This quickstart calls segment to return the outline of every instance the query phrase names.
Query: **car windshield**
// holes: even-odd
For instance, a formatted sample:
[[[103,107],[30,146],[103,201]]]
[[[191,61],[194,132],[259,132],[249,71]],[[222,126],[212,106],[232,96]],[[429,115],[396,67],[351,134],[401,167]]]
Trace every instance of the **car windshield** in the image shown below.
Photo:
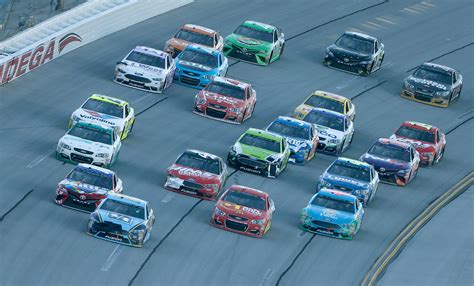
[[[180,39],[193,43],[204,45],[210,47],[214,46],[213,39],[214,38],[209,35],[198,33],[184,29],[182,29],[178,31],[174,37],[178,39]]]
[[[452,83],[452,78],[450,73],[444,72],[437,70],[429,68],[423,67],[418,68],[413,74],[414,77],[431,81],[444,84],[449,85]]]
[[[240,140],[239,143],[247,145],[252,146],[271,151],[276,153],[280,153],[280,142],[278,141],[246,133]]]
[[[358,37],[345,34],[344,34],[335,42],[336,46],[349,50],[365,54],[373,54],[374,50],[374,45],[373,41],[366,39]]]
[[[333,198],[321,195],[319,195],[315,197],[311,203],[313,205],[326,208],[349,213],[354,214],[355,212],[354,202],[349,201],[345,200],[340,200]]]
[[[283,136],[307,140],[310,139],[310,131],[308,126],[295,126],[283,124],[279,122],[273,122],[267,130],[281,135]]]
[[[243,36],[250,38],[251,38],[270,43],[274,42],[273,41],[273,33],[254,29],[243,25],[240,25],[235,31],[234,33]]]
[[[104,143],[102,144],[112,145],[112,138],[111,133],[90,127],[82,125],[78,125],[76,124],[68,133],[69,135],[81,138],[87,140],[95,142]]]
[[[93,111],[104,114],[109,115],[120,118],[123,118],[123,106],[120,106],[116,104],[105,101],[90,98],[83,104],[82,108],[88,110]]]
[[[339,162],[336,161],[329,169],[327,172],[332,175],[336,175],[341,176],[348,177],[353,179],[362,181],[366,182],[370,182],[370,170],[368,167],[356,166],[350,164],[346,164]]]
[[[124,215],[126,216],[133,217],[140,219],[145,219],[145,211],[144,207],[119,201],[112,199],[108,198],[101,206],[100,209]]]
[[[126,60],[150,66],[156,67],[161,69],[165,69],[166,67],[165,62],[165,58],[163,57],[156,56],[136,51],[132,51],[128,56]]]
[[[413,128],[406,126],[402,126],[397,130],[395,134],[398,136],[400,136],[416,140],[421,141],[432,143],[436,142],[435,141],[435,137],[434,133],[429,132]]]
[[[409,149],[406,149],[395,145],[383,144],[377,141],[370,149],[368,152],[369,154],[382,157],[388,158],[395,159],[407,162],[410,162],[410,153]]]
[[[113,186],[112,175],[107,175],[93,169],[87,170],[89,169],[75,168],[67,177],[67,179],[80,182],[82,183],[91,185],[106,189],[112,190]]]
[[[193,50],[186,49],[179,55],[179,59],[184,61],[188,61],[194,63],[200,64],[209,67],[214,68],[218,67],[218,61],[217,56],[215,56],[209,53],[201,52]]]
[[[237,86],[221,82],[213,81],[206,87],[207,91],[231,97],[236,99],[243,100],[245,99],[245,90]]]
[[[305,116],[303,120],[310,123],[319,125],[327,127],[331,129],[339,130],[340,131],[344,131],[344,122],[343,118],[334,116],[327,113],[319,112],[310,112]]]
[[[264,211],[266,210],[266,203],[264,198],[256,196],[242,192],[236,191],[228,191],[224,198],[222,200],[226,202],[228,202],[247,207]]]
[[[176,164],[208,172],[219,175],[220,173],[219,160],[210,157],[202,156],[201,155],[189,152],[185,152],[177,159]]]
[[[344,114],[344,103],[336,100],[320,96],[314,95],[312,95],[312,96],[308,98],[304,104],[313,107],[322,108],[334,111],[340,113]]]

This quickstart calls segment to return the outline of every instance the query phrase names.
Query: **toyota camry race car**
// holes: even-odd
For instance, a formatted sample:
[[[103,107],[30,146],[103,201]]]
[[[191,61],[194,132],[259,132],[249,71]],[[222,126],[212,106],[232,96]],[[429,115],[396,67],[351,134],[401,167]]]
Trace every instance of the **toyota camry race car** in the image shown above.
[[[366,153],[361,156],[360,160],[374,166],[379,176],[381,182],[403,186],[407,184],[415,178],[418,171],[420,160],[419,154],[411,144],[384,138],[379,138]]]
[[[401,92],[401,96],[415,101],[435,106],[444,107],[448,107],[450,103],[457,101],[459,99],[463,85],[463,77],[457,70],[441,65],[433,63],[424,63],[415,70],[412,75],[405,79]]]
[[[79,109],[75,110],[72,114],[69,123],[69,129],[79,121],[82,121],[90,123],[97,123],[110,126],[117,132],[122,140],[126,138],[132,130],[135,120],[135,114],[133,109],[128,102],[118,99],[102,95],[94,94],[86,100]]]
[[[164,51],[175,57],[187,47],[187,45],[192,44],[203,45],[201,46],[209,47],[221,51],[223,47],[223,38],[218,32],[211,29],[196,25],[190,24],[184,24],[178,31],[171,39],[166,42]]]
[[[136,198],[120,194],[109,194],[100,204],[95,211],[91,213],[88,224],[87,230],[87,234],[91,235],[98,238],[130,246],[141,247],[148,241],[154,224],[155,218],[153,211],[146,201]]]
[[[300,227],[304,230],[322,235],[345,239],[352,239],[359,230],[361,225],[364,214],[364,210],[362,205],[356,197],[350,194],[340,191],[328,189],[322,189],[312,197],[309,203],[302,211],[300,221]]]
[[[279,135],[262,130],[253,128],[249,128],[245,133],[241,135],[235,144],[231,146],[227,158],[228,164],[236,168],[250,172],[260,174],[267,177],[276,178],[286,167],[289,159],[290,151],[289,145],[284,137]]]
[[[439,128],[426,124],[410,121],[405,121],[399,128],[390,138],[396,140],[413,144],[420,155],[421,163],[432,165],[438,163],[441,159],[443,157],[446,145],[446,136]]]
[[[380,69],[384,58],[384,46],[380,41],[380,40],[365,34],[354,32],[346,31],[337,41],[326,49],[326,55],[323,61],[324,65],[360,75],[368,75]]]
[[[274,203],[267,193],[254,189],[242,186],[233,185],[222,195],[215,205],[211,220],[211,224],[217,227],[227,230],[246,235],[260,238],[267,233],[270,228],[272,220],[272,216],[275,209]]]
[[[255,108],[257,99],[256,96],[256,92],[250,84],[249,84],[232,79],[220,77],[215,77],[207,86],[196,95],[194,108],[193,112],[200,115],[222,121],[239,124],[251,117]]]
[[[61,137],[58,143],[56,153],[56,157],[60,160],[76,163],[86,163],[98,166],[109,167],[117,160],[121,145],[121,140],[116,131],[112,128],[108,126],[92,124],[93,123],[78,122],[73,126],[72,126],[62,138]]]
[[[365,206],[374,199],[378,187],[379,181],[378,173],[375,171],[374,167],[364,162],[346,158],[340,157],[330,165],[320,177],[317,187],[317,192],[324,188],[339,190],[356,196],[363,204]]]
[[[56,189],[56,194],[55,203],[70,208],[86,212],[90,212],[94,211],[96,207],[101,200],[106,198],[109,193],[122,193],[123,190],[122,181],[113,171],[99,167],[87,164],[79,164],[68,174],[66,178],[59,183]]]
[[[168,190],[208,200],[211,200],[217,197],[222,187],[224,187],[228,174],[226,165],[221,158],[215,155],[195,150],[190,150],[188,149],[178,157],[174,164],[167,169],[167,179],[164,187]]]
[[[314,125],[306,122],[288,117],[280,116],[265,129],[268,131],[279,135],[285,137],[290,147],[290,153],[289,162],[297,164],[304,164],[305,162],[310,160],[315,156],[316,148],[318,144],[318,133]]]
[[[135,88],[149,91],[155,93],[161,93],[171,85],[176,66],[173,58],[167,53],[151,48],[141,46],[137,46],[121,61],[117,63],[114,75],[114,81],[117,83]]]
[[[176,71],[173,79],[178,83],[191,87],[199,89],[206,87],[213,78],[217,76],[225,76],[228,68],[228,60],[220,51],[196,45],[191,45],[191,44],[186,47],[184,51],[179,54],[176,59]]]
[[[280,58],[283,52],[285,43],[284,35],[280,29],[270,25],[252,21],[245,21],[230,35],[225,38],[223,52],[224,50],[225,55],[240,60],[261,65],[267,65],[275,61]]]
[[[310,112],[312,108],[321,108],[329,110],[343,114],[349,116],[352,121],[354,121],[356,112],[355,111],[355,107],[352,103],[351,100],[345,97],[338,95],[322,91],[315,91],[300,105],[295,109],[295,112],[299,118],[297,119],[302,119],[306,114]]]

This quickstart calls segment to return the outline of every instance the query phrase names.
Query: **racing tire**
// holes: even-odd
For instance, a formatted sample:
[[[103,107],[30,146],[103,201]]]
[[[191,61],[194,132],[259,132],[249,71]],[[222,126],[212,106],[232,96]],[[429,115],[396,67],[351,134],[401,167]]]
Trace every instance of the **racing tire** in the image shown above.
[[[283,44],[280,51],[279,57],[280,59],[284,51],[285,45],[285,43],[283,43]]]
[[[246,118],[248,109],[246,109],[243,114],[242,117],[241,121],[239,122],[242,123],[246,120]]]
[[[382,57],[380,61],[379,68],[380,69],[382,65],[384,58],[385,55],[382,55]]]
[[[256,107],[257,101],[255,101],[255,103],[252,109],[252,111],[250,115],[250,117],[252,117]]]
[[[434,159],[436,160],[434,160],[432,165],[438,164],[443,157],[444,157],[445,147],[442,148],[444,149],[442,149],[440,154]]]
[[[345,140],[344,140],[341,145],[341,148],[337,150],[335,151],[337,152],[335,152],[337,156],[339,156],[345,151],[344,148]]]
[[[273,55],[273,49],[272,51],[269,58],[268,63],[269,65],[272,61]]]

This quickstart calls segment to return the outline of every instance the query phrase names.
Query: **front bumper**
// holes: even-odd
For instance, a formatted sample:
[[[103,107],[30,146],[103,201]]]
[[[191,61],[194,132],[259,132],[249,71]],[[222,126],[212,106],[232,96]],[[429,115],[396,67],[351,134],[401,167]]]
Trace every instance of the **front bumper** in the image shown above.
[[[404,98],[409,99],[414,101],[426,104],[433,106],[442,107],[448,107],[449,103],[449,100],[447,99],[440,98],[436,98],[431,95],[410,91],[406,89],[402,89],[401,93],[399,94]]]
[[[219,194],[219,190],[215,191],[214,189],[204,186],[195,182],[188,181],[177,177],[172,177],[168,176],[164,186],[165,189],[182,194],[202,199],[207,200],[214,200],[217,196]]]
[[[107,158],[96,157],[94,153],[90,154],[86,154],[77,152],[72,150],[65,149],[58,146],[56,153],[56,158],[62,161],[75,164],[80,163],[85,163],[102,167],[107,167],[111,165],[111,160],[112,154]],[[73,149],[77,149],[79,148],[70,147]]]
[[[308,155],[307,154],[308,151],[301,150],[297,152],[294,152],[294,150],[290,150],[289,162],[298,165],[304,165],[307,160]]]
[[[246,155],[234,155],[228,154],[227,160],[228,164],[234,167],[248,172],[257,174],[271,178],[275,178],[276,176],[277,166],[274,164],[269,164],[269,162],[251,157]]]
[[[225,56],[250,63],[264,66],[270,64],[270,54],[266,53],[260,53],[259,50],[254,50],[248,49],[244,50],[240,47],[235,45],[225,45],[223,51]]]
[[[243,120],[243,115],[229,112],[227,108],[225,109],[219,109],[210,107],[205,105],[197,104],[196,104],[193,110],[194,113],[201,116],[213,119],[224,122],[235,124],[241,124]]]
[[[337,226],[331,227],[333,226],[324,226],[316,224],[309,220],[304,221],[302,219],[300,222],[300,228],[303,230],[325,236],[342,239],[351,240],[353,237],[354,233],[343,231],[342,231],[341,227]]]
[[[87,232],[89,235],[105,240],[110,241],[124,245],[136,247],[143,247],[145,240],[146,242],[146,236],[142,239],[133,239],[131,234],[127,231],[121,229],[120,225],[115,224],[107,222],[103,223],[96,222],[92,221],[89,221]]]
[[[210,224],[218,228],[245,235],[260,238],[266,233],[264,226],[256,224],[252,224],[249,220],[245,221],[238,221],[226,216],[221,216],[214,214],[211,219]]]
[[[137,89],[141,90],[145,90],[154,93],[161,93],[164,88],[165,80],[159,81],[154,81],[150,79],[143,77],[138,76],[131,74],[116,72],[114,76],[114,82]]]
[[[201,89],[205,87],[210,83],[211,79],[209,78],[204,78],[204,76],[198,72],[194,71],[181,70],[180,72],[175,71],[174,77],[174,81],[179,84],[183,85],[197,89]]]
[[[76,210],[83,212],[89,213],[94,212],[100,200],[101,199],[88,199],[90,198],[81,199],[81,196],[79,194],[75,194],[71,192],[66,193],[68,194],[56,194],[55,203],[64,207]]]
[[[395,172],[382,172],[378,171],[379,178],[382,183],[390,184],[400,186],[404,186],[408,183],[408,179],[406,176],[398,174]]]
[[[370,73],[369,69],[371,65],[371,63],[368,64],[355,61],[351,61],[345,62],[344,59],[343,59],[327,54],[323,60],[323,64],[326,66],[336,69],[355,74],[362,75],[366,75]]]

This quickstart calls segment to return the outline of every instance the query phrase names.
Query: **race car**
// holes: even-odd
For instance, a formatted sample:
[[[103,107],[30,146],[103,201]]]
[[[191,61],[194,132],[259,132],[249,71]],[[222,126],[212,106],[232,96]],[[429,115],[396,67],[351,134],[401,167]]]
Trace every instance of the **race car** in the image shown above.
[[[415,70],[412,75],[405,79],[402,87],[401,96],[408,99],[427,104],[440,107],[447,107],[452,103],[459,99],[463,85],[463,77],[459,71],[445,66],[433,63],[424,63]]]
[[[257,64],[260,65],[267,65],[279,59],[284,51],[285,39],[284,35],[281,30],[273,26],[253,21],[245,21],[230,35],[225,38],[223,51],[225,55],[239,60]]]
[[[439,128],[430,125],[412,121],[405,121],[390,138],[391,139],[409,143],[413,145],[420,155],[420,162],[429,165],[433,165],[439,162],[442,158],[444,154],[446,145],[446,136]]]
[[[303,121],[311,123],[315,125],[318,131],[319,141],[317,148],[317,152],[333,155],[339,155],[349,148],[353,138],[354,132],[354,125],[349,116],[346,116],[336,112],[319,108],[313,108],[310,112],[303,116],[296,114],[296,118],[300,117]]]
[[[418,171],[420,160],[419,154],[411,144],[385,138],[379,138],[366,153],[361,156],[360,160],[374,166],[379,176],[381,182],[402,186],[406,185],[416,177]]]
[[[289,162],[302,165],[307,161],[311,160],[315,155],[315,154],[319,139],[317,130],[314,125],[303,121],[288,117],[280,116],[269,125],[266,129],[266,131],[274,133],[284,137],[288,142],[290,149],[290,153]]]
[[[194,88],[201,89],[206,86],[217,76],[225,76],[228,68],[228,60],[221,51],[216,50],[198,45],[190,44],[176,57],[176,71],[174,75],[174,79],[177,83]]]
[[[167,169],[167,179],[164,185],[165,189],[183,194],[208,200],[212,200],[216,198],[225,184],[228,174],[227,167],[221,158],[215,155],[200,151],[188,149],[178,157],[174,164]]]
[[[260,238],[267,233],[270,228],[272,220],[272,216],[275,209],[274,203],[267,193],[244,186],[234,185],[227,189],[215,205],[210,223],[219,228],[246,235]]]
[[[326,50],[326,54],[323,63],[326,66],[342,70],[360,75],[366,76],[380,69],[384,58],[384,46],[379,39],[362,33],[347,31],[337,39],[335,43],[329,46]]]
[[[339,190],[353,195],[357,197],[361,203],[365,206],[374,199],[376,192],[378,188],[379,180],[378,174],[372,165],[359,161],[342,157],[340,157],[331,164],[319,178],[317,189],[318,192],[323,188]]]
[[[78,122],[82,121],[90,123],[97,123],[110,126],[117,132],[122,140],[128,136],[133,128],[135,120],[135,115],[134,110],[128,102],[118,99],[106,96],[104,95],[94,94],[86,100],[80,107],[72,113],[68,126],[70,128]]]
[[[323,91],[315,91],[300,105],[295,109],[295,114],[297,114],[300,119],[310,112],[312,108],[321,108],[334,111],[348,116],[354,122],[356,112],[355,111],[355,107],[352,103],[351,100],[345,97],[327,92]]]
[[[362,205],[356,197],[341,191],[328,189],[323,188],[311,198],[310,202],[302,211],[300,219],[300,226],[303,230],[322,235],[327,236],[351,240],[357,233],[360,229],[364,214],[364,210]]]
[[[112,128],[108,126],[83,122],[79,121],[73,126],[67,132],[59,141],[57,146],[56,157],[60,160],[75,163],[85,163],[103,167],[109,167],[117,160],[121,145],[121,141],[117,132]]]
[[[117,62],[114,75],[114,81],[119,84],[126,85],[130,87],[149,91],[153,93],[161,93],[171,85],[176,67],[175,61],[169,54],[152,48],[141,46],[137,46],[124,57],[123,61]]]
[[[196,25],[190,24],[184,24],[173,37],[166,42],[164,51],[175,57],[185,49],[187,45],[192,44],[202,45],[203,46],[212,48],[221,51],[223,47],[223,38],[218,32],[211,29]]]
[[[154,213],[147,201],[121,194],[116,194],[110,193],[100,204],[95,211],[90,214],[87,230],[87,234],[98,238],[115,242],[121,244],[137,247],[142,247],[149,239],[155,220]]]
[[[55,203],[62,206],[81,211],[88,212],[93,212],[100,201],[106,198],[109,193],[122,193],[123,189],[122,180],[113,171],[99,167],[87,164],[79,164],[67,175],[65,179],[58,183],[56,191]]]
[[[253,128],[249,128],[245,133],[240,136],[235,144],[231,146],[227,157],[227,161],[230,166],[250,172],[255,173],[272,178],[276,178],[287,166],[290,154],[290,150],[289,145],[284,137],[267,131]]]
[[[257,101],[256,92],[251,85],[237,80],[221,77],[215,77],[207,86],[196,95],[193,113],[214,119],[231,123],[239,124],[251,117],[254,111]]]

